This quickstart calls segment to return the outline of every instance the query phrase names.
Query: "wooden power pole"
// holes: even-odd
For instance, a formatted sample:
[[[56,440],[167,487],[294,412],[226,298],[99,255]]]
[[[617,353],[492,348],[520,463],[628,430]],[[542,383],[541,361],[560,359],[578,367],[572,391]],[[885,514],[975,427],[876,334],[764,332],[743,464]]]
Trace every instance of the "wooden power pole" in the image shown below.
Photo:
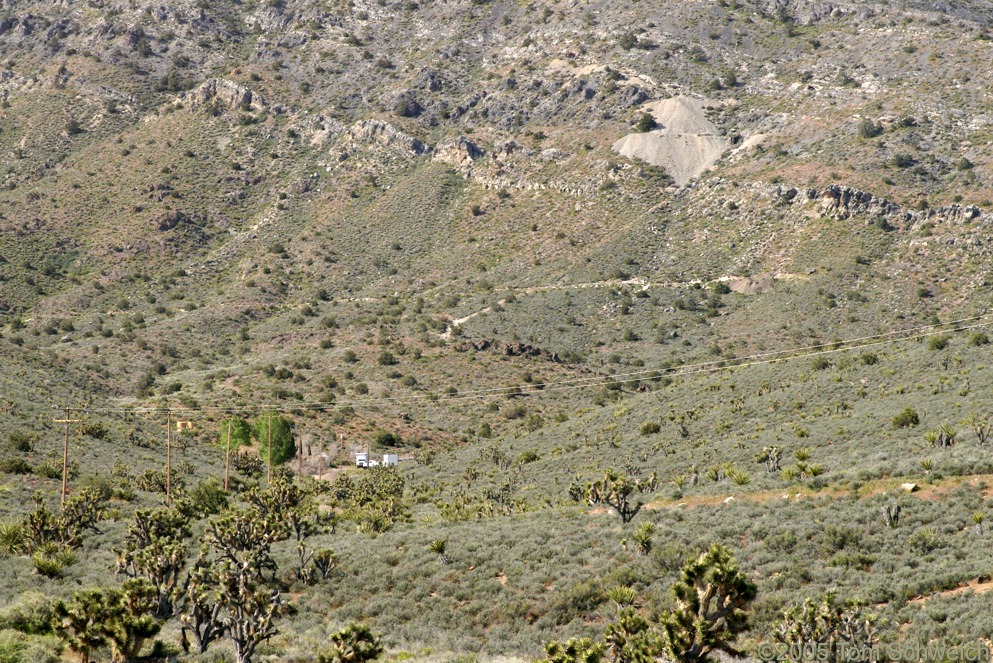
[[[71,414],[74,408],[68,407],[64,408],[64,419],[58,419],[52,420],[56,423],[63,423],[65,427],[62,472],[61,502],[64,503],[66,499],[67,489],[67,477],[68,455],[69,435],[70,423],[80,423],[82,420],[72,419]]]
[[[229,492],[229,474],[230,462],[231,440],[231,429],[233,425],[233,417],[228,422],[226,448],[225,470],[224,483],[224,491]]]
[[[171,417],[171,410],[167,410],[167,444],[166,467],[166,489],[167,501],[171,501],[171,426],[172,422]]]

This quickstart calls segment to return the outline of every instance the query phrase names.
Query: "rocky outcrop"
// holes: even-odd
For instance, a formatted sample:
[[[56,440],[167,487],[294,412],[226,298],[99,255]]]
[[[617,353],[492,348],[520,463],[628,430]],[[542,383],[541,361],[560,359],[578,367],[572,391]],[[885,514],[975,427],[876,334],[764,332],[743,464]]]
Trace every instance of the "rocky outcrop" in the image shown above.
[[[415,156],[423,155],[428,148],[420,141],[400,131],[391,124],[379,120],[371,119],[369,120],[361,120],[353,125],[346,133],[346,139],[356,143],[372,143],[403,151]]]
[[[215,102],[233,111],[238,109],[260,111],[265,109],[268,105],[265,99],[247,88],[229,80],[214,78],[206,81],[194,90],[180,95],[179,100],[187,102],[192,108],[199,108],[211,102]]]
[[[820,210],[824,216],[840,220],[847,219],[853,216],[866,214],[874,216],[888,217],[899,213],[900,207],[894,203],[883,198],[874,197],[871,193],[840,185],[833,184],[826,187],[816,196],[822,199]]]
[[[510,159],[514,154],[523,152],[525,154],[533,153],[533,150],[528,149],[523,145],[511,139],[497,143],[493,148],[492,157],[495,161],[501,163]]]
[[[827,2],[820,0],[754,0],[754,4],[758,6],[762,12],[771,17],[783,20],[788,20],[799,24],[808,25],[827,19],[853,15],[863,20],[873,17],[876,13],[874,8],[868,3],[840,2]]]
[[[192,214],[177,210],[174,210],[163,214],[153,219],[153,225],[160,231],[169,231],[181,225],[188,225],[198,227],[203,226],[207,220],[202,214],[196,213]]]
[[[483,156],[483,152],[476,144],[462,136],[444,140],[435,149],[432,161],[446,163],[460,170],[467,170],[472,167],[473,161]]]

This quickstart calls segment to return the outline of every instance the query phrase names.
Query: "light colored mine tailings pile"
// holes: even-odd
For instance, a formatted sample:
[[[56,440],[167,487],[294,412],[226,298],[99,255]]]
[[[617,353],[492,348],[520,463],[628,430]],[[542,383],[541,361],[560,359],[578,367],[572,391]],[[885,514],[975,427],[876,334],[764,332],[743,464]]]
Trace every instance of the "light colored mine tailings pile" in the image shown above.
[[[661,128],[650,132],[629,134],[615,143],[612,148],[623,156],[640,159],[654,165],[663,167],[679,186],[683,186],[718,161],[731,144],[719,135],[717,129],[705,116],[703,101],[687,97],[676,97],[646,105],[646,110],[652,113]]]

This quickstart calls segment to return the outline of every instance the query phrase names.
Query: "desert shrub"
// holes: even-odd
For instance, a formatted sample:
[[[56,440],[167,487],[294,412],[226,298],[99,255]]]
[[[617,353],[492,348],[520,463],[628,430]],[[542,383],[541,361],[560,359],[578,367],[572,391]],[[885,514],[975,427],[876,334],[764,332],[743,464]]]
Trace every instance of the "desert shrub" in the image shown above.
[[[869,366],[874,365],[878,363],[878,356],[873,353],[864,353],[860,355],[860,360],[863,365]]]
[[[106,425],[101,422],[87,422],[78,427],[77,432],[81,435],[92,437],[96,439],[105,440],[109,437],[109,430]]]
[[[219,513],[228,506],[228,500],[218,479],[214,477],[210,477],[201,483],[188,493],[187,499],[194,514],[200,518]]]
[[[52,479],[60,479],[62,475],[62,467],[63,461],[62,454],[57,451],[53,451],[48,454],[43,462],[34,468],[34,473],[42,477]],[[75,479],[79,473],[79,463],[71,458],[66,465],[67,476],[70,480]]]
[[[827,357],[821,356],[813,359],[811,365],[812,370],[823,370],[828,368],[832,365],[830,361]]]
[[[0,630],[0,663],[57,663],[61,660],[58,654],[58,645],[54,638],[50,637],[39,638],[30,636],[14,630]]]
[[[383,430],[380,430],[375,433],[373,440],[374,446],[381,448],[391,448],[399,446],[402,442],[402,437],[398,434]]]
[[[52,602],[50,598],[39,592],[30,591],[21,595],[16,602],[0,610],[0,630],[7,629],[15,630],[24,634],[39,635],[51,632],[52,610]]]
[[[908,168],[912,166],[916,163],[913,157],[906,153],[899,153],[894,155],[891,161],[892,165],[898,168]]]
[[[919,415],[914,409],[907,407],[893,418],[892,423],[893,428],[909,428],[916,427],[920,422]]]
[[[79,483],[80,488],[89,488],[102,500],[109,500],[114,494],[114,485],[110,478],[98,475],[84,477]]]
[[[645,423],[641,426],[640,431],[641,435],[646,436],[650,435],[657,434],[661,431],[661,426],[658,422],[650,421]]]
[[[859,123],[858,130],[858,136],[865,139],[876,137],[882,134],[884,130],[882,124],[874,122],[871,118],[865,118]]]
[[[587,580],[574,585],[557,596],[553,601],[549,609],[550,614],[558,625],[564,625],[575,619],[594,612],[598,607],[607,601],[607,596],[599,583],[593,580]]]
[[[33,470],[31,466],[23,458],[8,458],[0,460],[0,473],[15,474],[31,474]]]
[[[982,332],[974,332],[969,336],[968,341],[968,345],[972,347],[976,347],[985,345],[990,343],[989,337],[986,333]]]
[[[929,338],[927,347],[931,351],[939,351],[945,349],[948,345],[950,338],[946,335],[942,334],[942,335],[933,336]]]
[[[641,115],[635,126],[636,132],[643,133],[648,132],[656,128],[657,122],[652,114],[646,112]]]
[[[527,451],[523,452],[518,456],[517,461],[518,465],[523,465],[532,463],[538,461],[540,457],[536,451],[532,450]]]
[[[8,434],[8,445],[10,449],[17,452],[26,453],[32,451],[39,438],[38,434],[21,431],[13,431]]]

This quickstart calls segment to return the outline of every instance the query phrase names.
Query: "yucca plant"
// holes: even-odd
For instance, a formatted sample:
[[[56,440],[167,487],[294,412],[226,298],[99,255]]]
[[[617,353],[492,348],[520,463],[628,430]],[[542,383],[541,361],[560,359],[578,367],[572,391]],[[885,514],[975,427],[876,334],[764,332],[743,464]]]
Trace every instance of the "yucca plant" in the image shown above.
[[[618,608],[633,605],[637,596],[636,590],[631,587],[620,585],[609,588],[607,591],[607,597],[616,604]]]
[[[639,553],[647,555],[651,551],[652,545],[652,538],[656,531],[655,526],[651,523],[643,523],[638,526],[633,537],[638,547]]]
[[[32,557],[32,561],[34,568],[36,574],[51,578],[60,578],[65,565],[56,558],[44,554],[37,551]]]
[[[7,555],[13,555],[22,553],[25,549],[26,539],[23,527],[18,523],[10,521],[0,522],[0,551]]]
[[[447,555],[447,551],[448,539],[437,539],[432,541],[428,545],[428,550],[433,553],[438,555],[440,563],[446,566],[449,562]]]
[[[728,476],[735,485],[739,486],[743,486],[750,483],[750,476],[744,471],[736,468],[728,472]]]
[[[787,467],[782,470],[780,474],[781,478],[787,481],[792,481],[797,479],[800,475],[800,471],[795,467]]]

